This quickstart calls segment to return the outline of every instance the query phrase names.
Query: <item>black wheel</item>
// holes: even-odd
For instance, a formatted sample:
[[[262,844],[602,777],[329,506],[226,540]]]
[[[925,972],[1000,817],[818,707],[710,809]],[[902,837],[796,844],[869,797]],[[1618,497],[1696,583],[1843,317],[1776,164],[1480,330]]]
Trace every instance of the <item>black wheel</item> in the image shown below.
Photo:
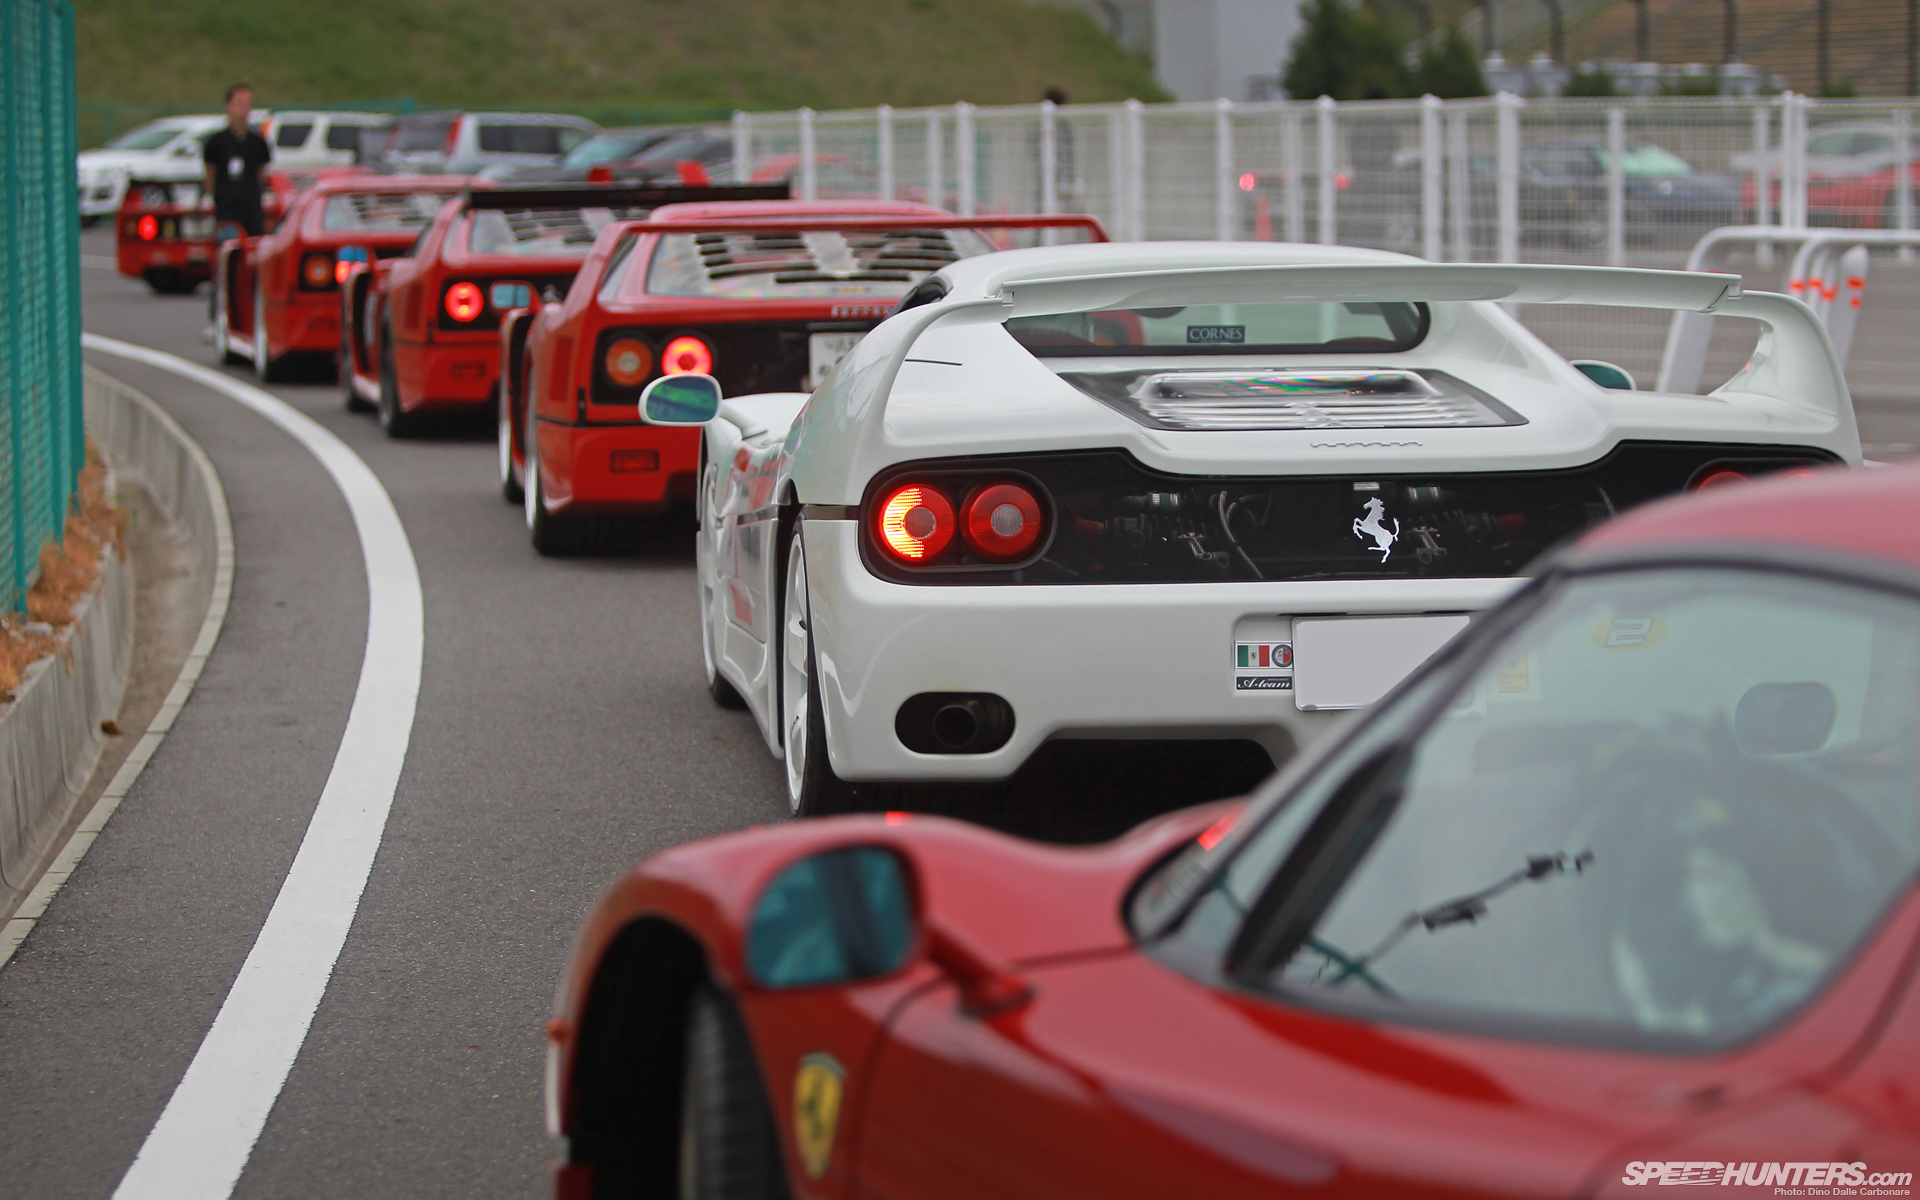
[[[228,334],[230,318],[227,281],[224,270],[216,274],[209,297],[209,317],[213,332],[213,343],[217,361],[222,365],[241,365],[247,362],[245,357],[235,352],[229,343]]]
[[[495,399],[499,479],[503,497],[509,504],[520,504],[524,502],[524,491],[520,480],[515,476],[512,458],[514,418],[504,392],[504,381]]]
[[[405,412],[399,404],[396,370],[391,349],[391,325],[383,327],[380,356],[378,416],[380,424],[388,437],[397,439],[411,437],[417,432],[420,422],[418,415]]]
[[[155,294],[166,295],[190,294],[197,289],[198,281],[179,269],[150,269],[142,274],[143,280]]]
[[[780,713],[784,760],[791,814],[803,817],[852,811],[857,807],[854,788],[838,777],[831,766],[812,643],[807,598],[807,571],[800,525],[796,523],[789,546],[785,588],[779,627]]]
[[[784,1200],[790,1194],[781,1157],[777,1128],[748,1034],[736,1006],[722,994],[704,985],[694,996],[689,1008],[683,1080],[678,1194],[681,1200]]]
[[[354,388],[351,331],[343,319],[340,345],[336,360],[336,371],[342,389],[345,408],[351,413],[364,413],[373,411],[374,407],[357,394]]]
[[[534,437],[532,407],[529,403],[527,436],[525,441],[524,500],[526,519],[531,541],[536,551],[544,557],[566,556],[579,552],[584,540],[584,527],[580,521],[555,516],[548,512],[545,501],[536,441]]]
[[[273,358],[269,339],[266,332],[264,290],[256,285],[254,292],[253,336],[254,340],[253,366],[256,377],[262,383],[283,382],[287,376],[284,360]]]

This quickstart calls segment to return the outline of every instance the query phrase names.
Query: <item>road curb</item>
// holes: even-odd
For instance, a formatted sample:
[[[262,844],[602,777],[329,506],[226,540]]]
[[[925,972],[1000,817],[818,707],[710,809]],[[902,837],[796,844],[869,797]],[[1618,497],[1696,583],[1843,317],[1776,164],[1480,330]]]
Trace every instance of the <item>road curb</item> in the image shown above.
[[[164,702],[110,782],[45,868],[0,932],[0,967],[8,961],[95,840],[159,746],[191,694],[218,637],[229,606],[234,568],[234,543],[226,497],[213,463],[182,426],[149,398],[90,365],[85,368],[85,402],[88,433],[117,467],[145,482],[163,509],[183,528],[197,586],[196,601],[205,603],[205,614],[197,636]],[[112,707],[86,718],[86,727],[96,732],[85,757],[84,771],[70,772],[84,783],[100,753],[99,720],[116,712],[131,656],[131,588],[123,583],[125,619],[120,622],[128,648],[119,656],[119,682]]]

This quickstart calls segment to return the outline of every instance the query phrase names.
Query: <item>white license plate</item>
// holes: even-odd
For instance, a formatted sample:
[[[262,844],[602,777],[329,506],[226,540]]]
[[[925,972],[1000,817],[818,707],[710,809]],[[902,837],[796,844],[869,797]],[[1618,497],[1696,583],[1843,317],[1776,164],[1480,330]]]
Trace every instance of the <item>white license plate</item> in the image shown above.
[[[1296,618],[1293,623],[1293,695],[1297,708],[1309,711],[1364,708],[1370,706],[1468,626],[1470,619],[1466,614],[1321,618]]]
[[[814,333],[809,336],[809,351],[810,367],[807,382],[807,391],[815,390],[837,363],[856,346],[864,334],[851,332],[847,333]]]

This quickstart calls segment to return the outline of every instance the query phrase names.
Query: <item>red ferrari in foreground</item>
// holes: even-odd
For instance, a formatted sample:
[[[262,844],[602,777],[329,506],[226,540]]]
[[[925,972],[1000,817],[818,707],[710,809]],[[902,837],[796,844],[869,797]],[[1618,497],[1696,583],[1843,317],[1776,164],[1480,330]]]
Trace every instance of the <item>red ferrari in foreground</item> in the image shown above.
[[[1050,848],[937,818],[891,814],[804,821],[691,843],[645,861],[603,898],[579,938],[550,1022],[549,1122],[564,1147],[557,1197],[883,1197],[898,1200],[1327,1196],[1634,1196],[1644,1184],[1705,1183],[1749,1194],[1908,1195],[1920,1160],[1920,532],[1886,516],[1920,508],[1920,468],[1734,484],[1634,511],[1545,562],[1533,584],[1475,624],[1377,706],[1292,766],[1251,800],[1172,814],[1102,847]]]

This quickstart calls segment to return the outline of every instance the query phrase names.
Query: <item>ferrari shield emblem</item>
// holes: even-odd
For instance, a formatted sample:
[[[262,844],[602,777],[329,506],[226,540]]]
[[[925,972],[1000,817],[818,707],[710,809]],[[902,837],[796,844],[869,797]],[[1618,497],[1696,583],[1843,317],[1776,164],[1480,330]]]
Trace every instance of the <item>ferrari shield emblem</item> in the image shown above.
[[[824,1053],[811,1053],[802,1058],[794,1082],[794,1137],[803,1165],[809,1178],[819,1178],[825,1171],[831,1158],[844,1087],[844,1068],[831,1056]]]

